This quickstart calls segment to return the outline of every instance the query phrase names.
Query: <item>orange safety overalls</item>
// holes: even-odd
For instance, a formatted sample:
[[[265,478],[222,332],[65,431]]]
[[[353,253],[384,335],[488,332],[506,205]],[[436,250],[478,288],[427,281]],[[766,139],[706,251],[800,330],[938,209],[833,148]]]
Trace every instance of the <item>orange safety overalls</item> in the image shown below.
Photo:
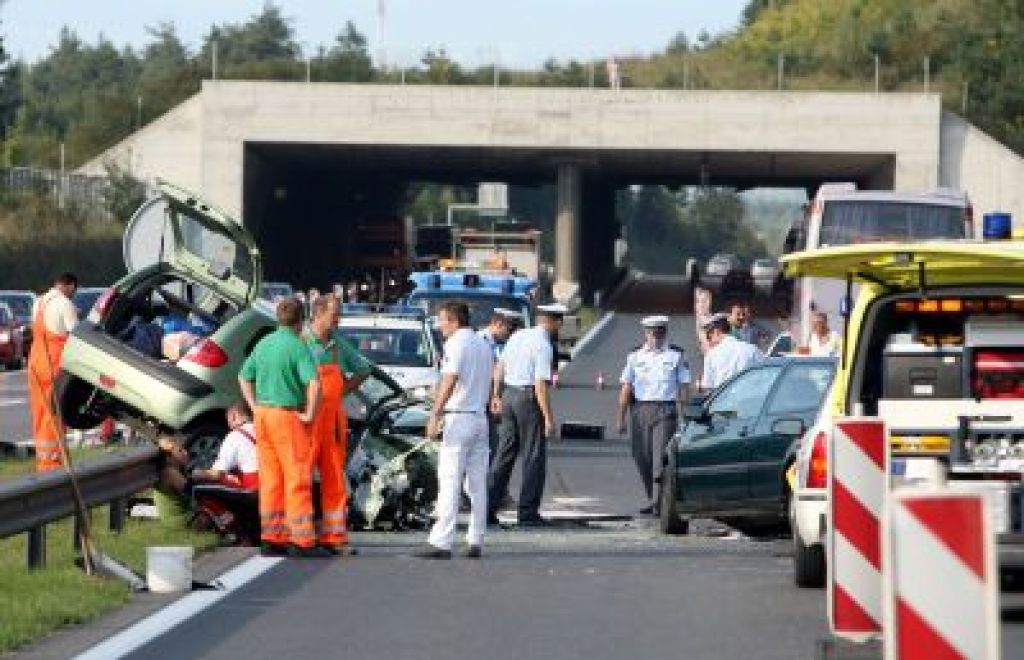
[[[345,382],[343,373],[339,366],[337,345],[332,350],[330,363],[317,366],[321,389],[321,404],[313,425],[315,464],[319,471],[322,516],[318,530],[319,541],[321,545],[338,547],[348,544],[347,516],[348,496],[345,472],[345,462],[347,455],[347,415],[342,404]]]
[[[310,428],[300,420],[298,411],[290,408],[257,406],[254,418],[260,468],[259,479],[259,500],[261,535],[261,541],[280,545],[289,543],[302,548],[313,547],[316,543],[312,494],[313,435]]]
[[[66,429],[55,414],[56,402],[54,395],[54,381],[60,370],[62,352],[68,336],[51,332],[46,328],[44,320],[46,305],[52,301],[52,296],[46,295],[40,301],[33,323],[33,339],[28,362],[28,385],[33,435],[36,454],[36,469],[41,472],[62,469],[61,444],[65,437]]]

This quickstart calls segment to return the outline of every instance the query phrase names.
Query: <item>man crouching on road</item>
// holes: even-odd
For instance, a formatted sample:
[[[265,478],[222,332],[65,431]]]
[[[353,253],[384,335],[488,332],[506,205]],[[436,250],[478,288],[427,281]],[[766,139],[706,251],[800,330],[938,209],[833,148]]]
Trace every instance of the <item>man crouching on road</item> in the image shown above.
[[[327,550],[316,546],[312,489],[313,440],[311,426],[319,404],[319,384],[316,365],[309,349],[300,336],[303,322],[303,307],[296,298],[285,298],[277,306],[278,329],[260,340],[242,367],[239,380],[243,396],[255,414],[255,428],[260,470],[259,501],[262,551],[264,555],[288,555],[296,557],[319,557],[332,556]]]
[[[427,428],[428,438],[441,438],[438,471],[439,490],[436,509],[437,519],[430,533],[427,547],[417,553],[417,557],[428,559],[451,559],[456,530],[456,520],[464,476],[471,504],[471,516],[467,536],[466,557],[477,558],[481,556],[487,513],[487,478],[489,451],[487,419],[486,415],[493,365],[493,353],[488,343],[469,328],[469,309],[464,303],[449,302],[441,306],[439,313],[439,327],[445,339],[441,376]]]

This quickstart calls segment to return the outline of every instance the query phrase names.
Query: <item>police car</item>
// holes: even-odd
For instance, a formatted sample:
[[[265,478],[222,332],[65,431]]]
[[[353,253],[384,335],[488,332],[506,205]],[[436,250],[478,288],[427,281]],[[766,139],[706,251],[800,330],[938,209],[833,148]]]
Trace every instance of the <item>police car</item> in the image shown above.
[[[470,313],[470,324],[478,329],[486,326],[496,307],[514,311],[520,314],[525,327],[531,327],[533,323],[532,296],[537,284],[532,278],[502,272],[456,271],[428,271],[411,273],[410,280],[415,287],[407,299],[408,306],[419,308],[429,317],[436,317],[438,310],[442,304],[452,301],[464,302],[468,305]]]
[[[399,305],[377,307],[370,304],[345,304],[338,331],[368,359],[390,376],[405,390],[420,398],[430,395],[439,378],[440,352],[436,334],[431,328],[422,309]]]

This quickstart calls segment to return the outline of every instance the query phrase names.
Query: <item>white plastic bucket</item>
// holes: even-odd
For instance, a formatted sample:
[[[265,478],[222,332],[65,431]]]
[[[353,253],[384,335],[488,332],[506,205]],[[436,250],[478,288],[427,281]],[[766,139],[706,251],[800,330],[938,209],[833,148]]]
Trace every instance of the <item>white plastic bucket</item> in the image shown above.
[[[166,593],[190,590],[192,582],[192,565],[194,550],[192,546],[152,546],[147,548],[147,585],[150,592]]]

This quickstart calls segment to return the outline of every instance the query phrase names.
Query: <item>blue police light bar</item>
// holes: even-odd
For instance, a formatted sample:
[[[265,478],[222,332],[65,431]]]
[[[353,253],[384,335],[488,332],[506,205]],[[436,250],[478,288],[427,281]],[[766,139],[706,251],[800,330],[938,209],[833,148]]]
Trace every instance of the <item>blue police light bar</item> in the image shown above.
[[[497,274],[429,271],[431,272],[413,272],[408,279],[414,284],[416,290],[438,290],[458,292],[468,292],[473,291],[506,293],[510,295],[527,296],[536,286],[536,282],[530,278],[521,276],[512,276]]]
[[[426,311],[419,307],[410,305],[398,304],[381,305],[370,303],[345,303],[341,306],[343,315],[358,316],[368,316],[373,315],[378,316],[401,317],[420,319],[426,317]]]

